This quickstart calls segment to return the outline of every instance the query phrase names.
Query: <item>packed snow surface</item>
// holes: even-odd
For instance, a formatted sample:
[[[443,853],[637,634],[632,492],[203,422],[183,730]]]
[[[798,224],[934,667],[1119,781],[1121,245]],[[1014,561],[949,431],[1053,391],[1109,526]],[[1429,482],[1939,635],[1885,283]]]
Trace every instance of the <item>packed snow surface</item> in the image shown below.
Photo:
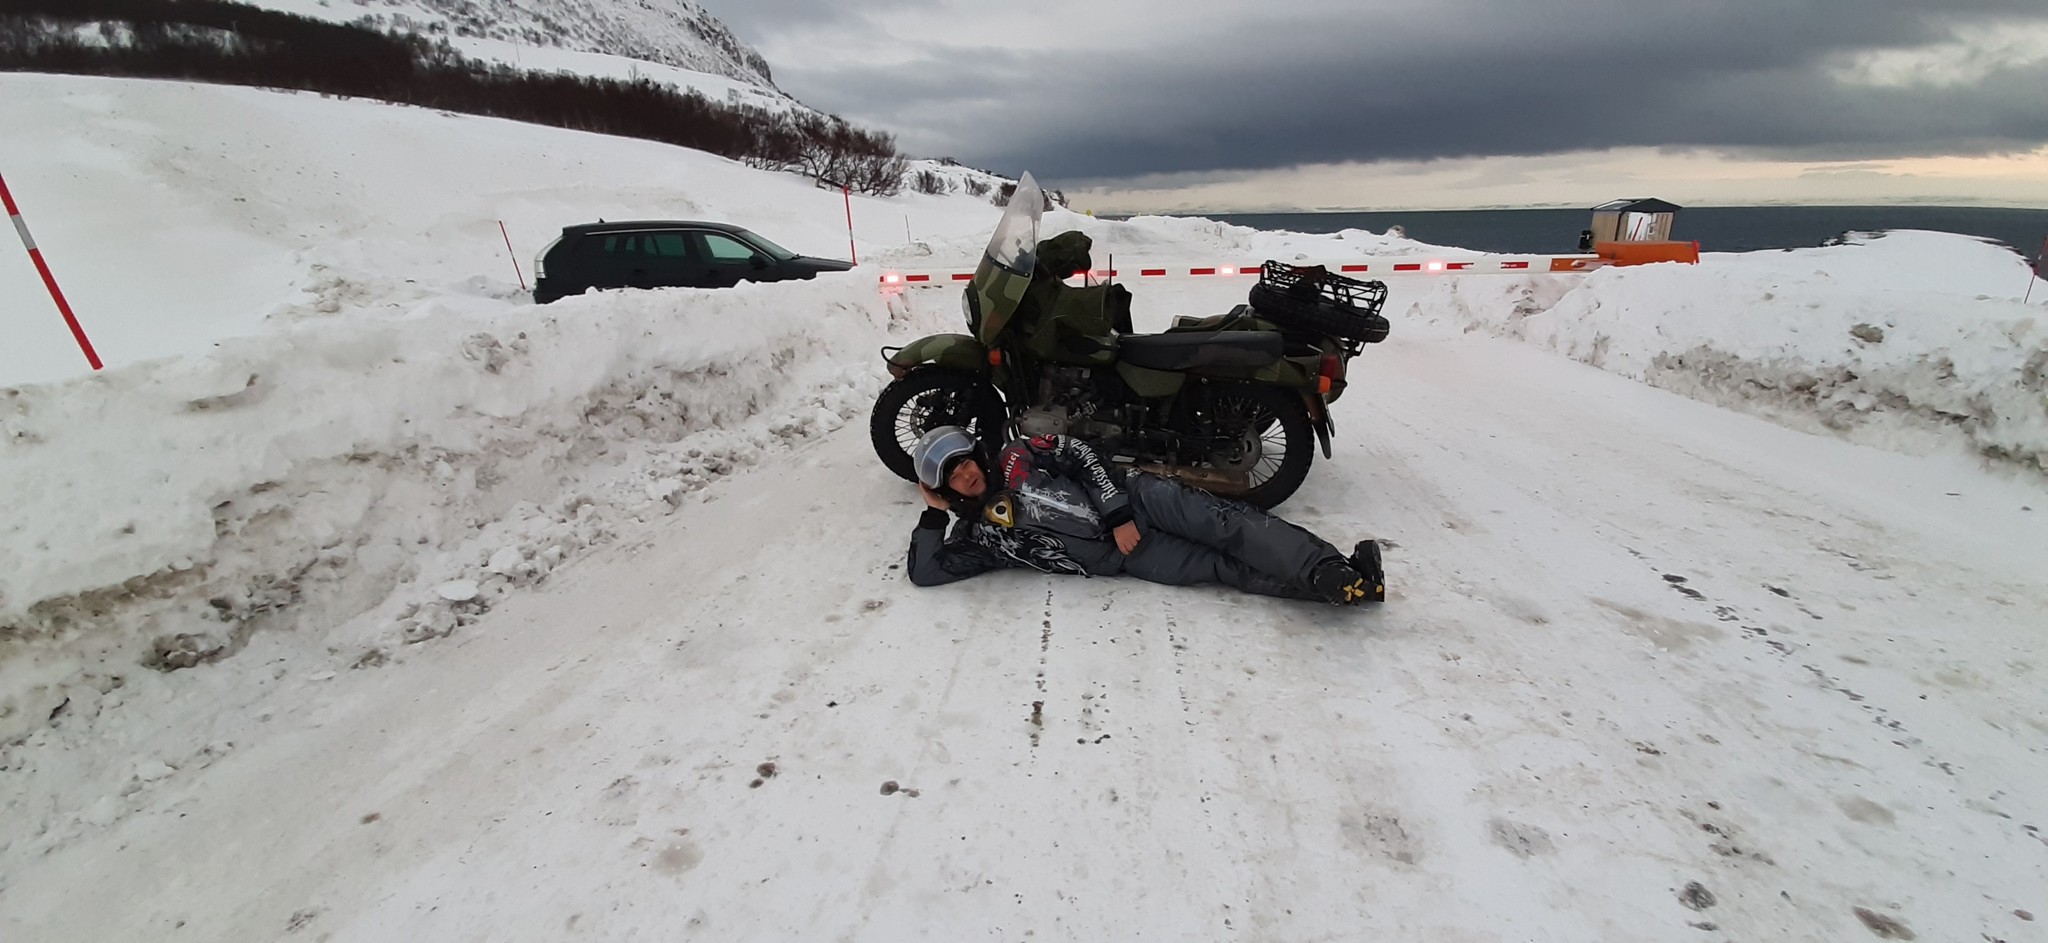
[[[1573,275],[1393,281],[1394,338],[1354,360],[1334,448],[1283,512],[1334,541],[1383,540],[1390,601],[1359,611],[1115,580],[1010,573],[919,591],[899,571],[918,501],[873,459],[865,429],[883,345],[958,326],[953,291],[876,292],[881,270],[970,267],[998,211],[967,196],[853,200],[859,270],[800,284],[593,294],[539,308],[521,294],[498,222],[524,265],[561,226],[602,217],[725,218],[812,255],[845,254],[842,196],[687,150],[384,105],[244,89],[0,75],[0,165],[112,370],[88,377],[25,259],[0,267],[0,631],[0,939],[1133,939],[2035,939],[2048,908],[2048,688],[2046,337],[2017,256],[1956,235],[1895,232],[1838,246]],[[1193,220],[1100,221],[1053,211],[1048,229],[1085,228],[1118,267],[1457,253],[1377,234],[1281,235]],[[1242,302],[1245,281],[1188,279],[1135,283],[1141,328]]]

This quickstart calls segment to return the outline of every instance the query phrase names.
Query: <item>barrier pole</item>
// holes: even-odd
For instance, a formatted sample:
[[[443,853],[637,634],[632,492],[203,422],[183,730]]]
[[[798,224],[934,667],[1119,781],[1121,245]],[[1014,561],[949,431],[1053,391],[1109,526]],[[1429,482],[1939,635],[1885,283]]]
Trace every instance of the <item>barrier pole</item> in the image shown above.
[[[516,253],[509,240],[509,234],[503,221],[499,220],[502,238],[503,237],[513,264],[515,268],[515,273],[518,278],[522,291],[527,291],[527,286],[523,279],[523,275],[517,259]]]
[[[842,184],[842,193],[845,200],[847,224],[849,236],[849,250],[850,262],[857,266],[857,252],[854,246],[854,234],[850,203],[850,187]]]
[[[2048,279],[2048,237],[2044,237],[2043,243],[2031,272],[2028,287],[2023,298],[2023,304],[2030,303],[2031,291],[2036,279]]]
[[[33,263],[54,300],[62,316],[93,370],[103,370],[103,364],[58,286],[51,271],[34,241],[4,180],[4,176],[0,176],[0,200],[18,233]]]

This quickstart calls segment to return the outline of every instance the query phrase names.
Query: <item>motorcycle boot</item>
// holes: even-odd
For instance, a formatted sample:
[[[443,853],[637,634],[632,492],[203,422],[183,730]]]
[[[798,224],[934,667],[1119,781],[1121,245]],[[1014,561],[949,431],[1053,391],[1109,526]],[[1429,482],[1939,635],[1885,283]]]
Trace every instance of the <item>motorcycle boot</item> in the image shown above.
[[[1381,547],[1377,540],[1369,539],[1358,542],[1348,561],[1353,569],[1363,576],[1368,586],[1367,600],[1377,602],[1385,601],[1385,580],[1381,554]]]
[[[1319,564],[1311,574],[1310,581],[1316,593],[1329,603],[1336,605],[1354,605],[1371,597],[1375,588],[1349,561],[1341,558],[1332,558]]]

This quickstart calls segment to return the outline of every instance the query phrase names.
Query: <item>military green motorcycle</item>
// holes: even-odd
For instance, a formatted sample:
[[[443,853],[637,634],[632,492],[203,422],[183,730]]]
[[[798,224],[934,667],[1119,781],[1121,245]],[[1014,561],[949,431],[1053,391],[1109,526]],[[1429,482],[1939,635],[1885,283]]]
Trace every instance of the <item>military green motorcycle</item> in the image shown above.
[[[1038,241],[1043,195],[1028,173],[1018,186],[962,299],[968,333],[931,335],[902,347],[882,349],[893,380],[879,396],[869,424],[874,447],[887,468],[914,481],[909,449],[925,431],[940,425],[963,425],[993,445],[1010,436],[1064,434],[1082,438],[1120,465],[1179,478],[1191,485],[1269,508],[1284,502],[1305,480],[1318,441],[1327,459],[1333,427],[1328,407],[1343,392],[1349,359],[1386,336],[1385,285],[1268,261],[1246,304],[1213,318],[1180,318],[1165,334],[1132,334],[1129,292],[1120,285],[1068,286],[1064,279],[1092,267],[1087,236],[1076,231]]]

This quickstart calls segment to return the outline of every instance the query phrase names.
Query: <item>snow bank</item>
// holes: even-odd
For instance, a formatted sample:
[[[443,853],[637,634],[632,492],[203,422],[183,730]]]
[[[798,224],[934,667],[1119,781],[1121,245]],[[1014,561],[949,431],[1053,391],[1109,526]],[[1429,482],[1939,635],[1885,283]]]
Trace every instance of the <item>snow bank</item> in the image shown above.
[[[2024,261],[2007,249],[1953,234],[1900,231],[1810,250],[1706,255],[1698,266],[1670,264],[1600,270],[1587,275],[1445,282],[1413,300],[1395,324],[1415,323],[1427,330],[1477,330],[1519,338],[1595,366],[1713,403],[1758,413],[1802,429],[1835,431],[1867,444],[1919,453],[1960,443],[1987,458],[2048,473],[2048,321],[2041,306],[2019,303],[2028,278]]]
[[[880,373],[848,352],[873,350],[889,314],[836,284],[814,284],[605,294],[507,314],[498,306],[441,299],[377,322],[303,324],[274,336],[231,342],[212,355],[153,363],[70,383],[0,391],[0,480],[0,644],[0,741],[18,736],[48,716],[79,684],[104,690],[139,664],[170,670],[227,655],[265,625],[336,624],[380,604],[388,618],[362,636],[328,638],[329,648],[374,662],[399,645],[447,633],[514,587],[537,580],[581,549],[608,539],[615,520],[666,512],[714,477],[759,460],[776,442],[836,428],[866,411]]]

